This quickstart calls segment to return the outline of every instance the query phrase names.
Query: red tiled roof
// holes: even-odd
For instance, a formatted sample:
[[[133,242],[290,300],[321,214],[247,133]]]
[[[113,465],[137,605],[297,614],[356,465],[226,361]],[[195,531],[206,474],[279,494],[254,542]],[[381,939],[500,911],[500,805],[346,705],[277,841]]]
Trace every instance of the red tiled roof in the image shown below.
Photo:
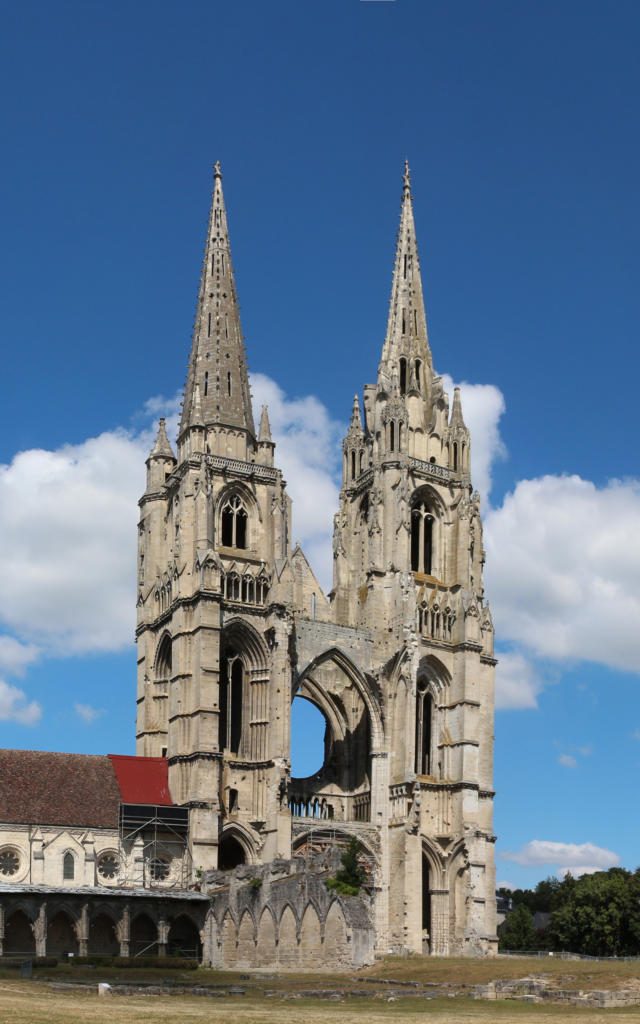
[[[135,804],[166,805],[172,804],[168,781],[168,767],[166,758],[150,757],[140,757],[121,755],[109,755],[115,771],[123,802]]]
[[[167,761],[163,758],[142,758],[113,755],[91,755],[19,750],[0,750],[0,821],[6,823],[118,828],[119,803],[130,803],[168,805],[172,803],[169,791]]]
[[[121,796],[112,764],[107,756],[16,750],[0,750],[0,821],[10,823],[118,828],[118,812]]]

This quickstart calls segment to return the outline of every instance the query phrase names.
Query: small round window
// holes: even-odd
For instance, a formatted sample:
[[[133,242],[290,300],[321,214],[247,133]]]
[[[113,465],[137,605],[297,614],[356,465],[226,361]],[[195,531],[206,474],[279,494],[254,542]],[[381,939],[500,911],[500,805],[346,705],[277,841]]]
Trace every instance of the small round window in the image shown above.
[[[119,859],[115,854],[107,853],[100,857],[98,864],[98,873],[101,878],[108,880],[114,879],[117,875],[119,868]]]
[[[0,852],[0,875],[5,876],[12,876],[18,873],[20,865],[20,858],[17,852],[13,850],[9,850],[5,849]]]
[[[169,875],[170,867],[168,861],[161,858],[153,858],[149,864],[149,869],[152,880],[157,881],[163,881],[167,879]]]

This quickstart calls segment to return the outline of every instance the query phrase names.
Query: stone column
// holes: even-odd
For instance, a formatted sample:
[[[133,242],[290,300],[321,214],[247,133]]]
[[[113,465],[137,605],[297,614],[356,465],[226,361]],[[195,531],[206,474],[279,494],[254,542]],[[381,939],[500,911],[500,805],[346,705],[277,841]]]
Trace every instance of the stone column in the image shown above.
[[[157,931],[158,953],[159,956],[167,956],[167,949],[169,926],[169,922],[162,918],[159,919],[157,926]]]
[[[435,956],[447,956],[449,952],[449,889],[430,889],[431,915],[430,955]]]
[[[35,940],[36,956],[43,957],[47,956],[46,949],[47,927],[47,903],[42,901],[37,918],[31,925]]]
[[[123,909],[121,918],[116,927],[116,932],[118,940],[120,944],[120,956],[127,957],[130,955],[130,909],[127,903]]]
[[[4,907],[0,902],[0,957],[3,953],[4,932],[5,926],[5,916]]]
[[[77,931],[79,947],[79,956],[88,956],[89,930],[89,911],[88,902],[82,905],[80,920],[79,918]]]

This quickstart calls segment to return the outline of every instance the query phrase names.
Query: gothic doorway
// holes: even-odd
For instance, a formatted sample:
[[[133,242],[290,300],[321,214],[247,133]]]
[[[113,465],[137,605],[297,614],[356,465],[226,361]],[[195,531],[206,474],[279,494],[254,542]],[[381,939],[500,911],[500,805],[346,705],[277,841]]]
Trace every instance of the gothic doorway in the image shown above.
[[[422,856],[422,884],[421,888],[422,898],[422,950],[423,954],[429,954],[431,950],[431,907],[430,874],[429,863],[426,856],[423,851]]]

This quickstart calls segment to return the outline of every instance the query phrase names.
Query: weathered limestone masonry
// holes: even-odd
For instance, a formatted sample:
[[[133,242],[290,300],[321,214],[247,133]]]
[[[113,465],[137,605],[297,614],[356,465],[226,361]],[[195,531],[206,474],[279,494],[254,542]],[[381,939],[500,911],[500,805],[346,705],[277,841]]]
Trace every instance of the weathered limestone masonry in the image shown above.
[[[292,920],[268,911],[262,891],[240,897],[234,882],[213,901],[224,910],[216,956],[227,964],[283,963],[297,944],[311,958],[353,963],[370,955],[365,917],[375,934],[375,951],[487,954],[496,949],[492,766],[493,736],[493,626],[482,583],[484,557],[479,501],[470,480],[470,441],[457,388],[451,405],[433,366],[427,333],[408,167],[405,172],[388,323],[376,383],[365,385],[362,411],[356,395],[344,448],[342,489],[334,526],[334,588],[326,598],[300,548],[291,546],[291,505],[275,458],[266,406],[255,430],[219,168],[216,164],[212,204],[176,456],[162,423],[148,462],[147,488],[140,502],[138,573],[138,754],[168,758],[171,798],[188,809],[193,872],[216,890],[219,869],[263,865],[331,847],[355,833],[371,866],[371,905],[363,899],[357,913],[333,901],[309,868],[287,906]],[[290,778],[291,706],[294,697],[312,702],[327,720],[323,767],[309,779]],[[267,872],[265,893],[276,885]]]
[[[374,960],[374,937],[367,899],[360,897],[337,897],[327,889],[325,882],[330,873],[340,866],[338,851],[333,849],[313,858],[296,857],[291,860],[278,860],[266,865],[237,867],[233,872],[207,872],[203,879],[205,886],[214,892],[211,910],[215,940],[212,945],[214,966],[249,968],[257,966],[287,968],[298,967],[341,969],[369,964]]]

